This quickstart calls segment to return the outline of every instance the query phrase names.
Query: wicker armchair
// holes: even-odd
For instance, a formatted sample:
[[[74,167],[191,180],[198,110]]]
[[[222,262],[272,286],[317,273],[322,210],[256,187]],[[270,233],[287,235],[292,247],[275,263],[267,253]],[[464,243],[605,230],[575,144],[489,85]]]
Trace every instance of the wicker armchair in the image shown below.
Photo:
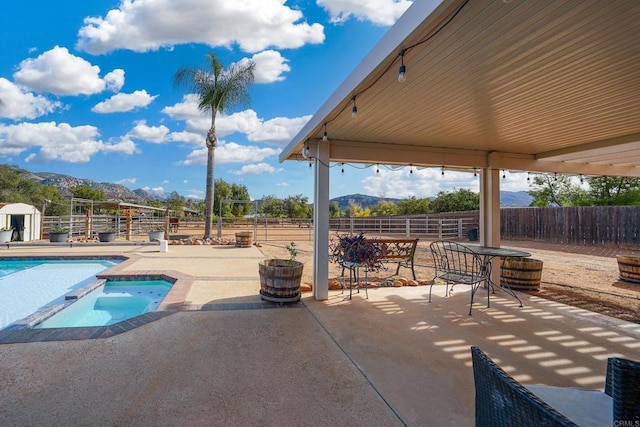
[[[640,362],[619,358],[608,358],[605,392],[613,397],[613,415],[614,423],[627,423],[624,425],[640,425]]]
[[[577,426],[573,422],[544,402],[510,376],[496,364],[481,350],[476,346],[471,347],[475,388],[475,418],[477,427],[492,427],[499,426],[503,427],[538,426]]]

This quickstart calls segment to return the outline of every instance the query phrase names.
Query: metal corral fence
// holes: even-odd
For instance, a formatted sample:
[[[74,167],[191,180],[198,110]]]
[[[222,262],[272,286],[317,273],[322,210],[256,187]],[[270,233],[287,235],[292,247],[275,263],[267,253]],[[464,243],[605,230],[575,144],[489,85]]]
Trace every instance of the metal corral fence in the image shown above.
[[[502,208],[501,213],[501,235],[503,239],[520,240],[535,240],[563,244],[588,245],[597,245],[609,247],[637,249],[640,244],[640,206],[603,206],[601,207],[552,207]]]
[[[55,216],[44,216],[42,223],[42,230],[43,238],[48,238],[50,230],[55,227],[62,227],[68,229],[71,237],[76,238],[85,236],[90,237],[94,237],[99,232],[112,230],[117,232],[117,237],[122,237],[126,236],[127,228],[127,218],[117,215],[94,215],[88,216],[83,214],[81,215]],[[165,221],[164,217],[148,216],[140,216],[131,218],[130,226],[131,228],[131,236],[146,235],[149,231],[160,227],[164,227]]]

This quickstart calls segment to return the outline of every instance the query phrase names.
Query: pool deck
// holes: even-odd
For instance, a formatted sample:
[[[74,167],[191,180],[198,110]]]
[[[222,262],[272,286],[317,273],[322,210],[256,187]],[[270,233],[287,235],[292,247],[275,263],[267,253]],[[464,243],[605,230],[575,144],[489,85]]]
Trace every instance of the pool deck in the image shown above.
[[[361,292],[349,300],[347,293],[331,290],[327,301],[316,301],[307,293],[300,303],[286,306],[263,302],[259,296],[258,262],[265,257],[258,248],[237,248],[230,246],[171,246],[165,254],[156,246],[95,246],[87,247],[19,247],[0,250],[0,256],[70,254],[95,254],[132,256],[118,273],[145,274],[170,271],[189,281],[181,310],[109,338],[0,344],[0,426],[43,425],[271,425],[428,426],[474,425],[474,392],[469,346],[478,345],[521,382],[602,389],[607,356],[619,356],[640,359],[640,326],[521,293],[525,308],[519,308],[514,299],[499,291],[487,309],[485,296],[480,292],[472,316],[467,316],[468,290],[445,299],[443,287],[434,287],[434,303],[427,304],[428,287],[370,289],[368,301]]]

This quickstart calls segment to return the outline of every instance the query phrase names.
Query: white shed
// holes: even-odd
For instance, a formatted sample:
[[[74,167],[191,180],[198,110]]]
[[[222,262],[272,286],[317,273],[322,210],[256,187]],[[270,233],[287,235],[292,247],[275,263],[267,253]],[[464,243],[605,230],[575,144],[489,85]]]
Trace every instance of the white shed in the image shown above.
[[[41,212],[32,205],[21,203],[0,203],[0,229],[5,228],[11,228],[14,230],[12,238],[13,241],[31,241],[40,239],[41,216]]]

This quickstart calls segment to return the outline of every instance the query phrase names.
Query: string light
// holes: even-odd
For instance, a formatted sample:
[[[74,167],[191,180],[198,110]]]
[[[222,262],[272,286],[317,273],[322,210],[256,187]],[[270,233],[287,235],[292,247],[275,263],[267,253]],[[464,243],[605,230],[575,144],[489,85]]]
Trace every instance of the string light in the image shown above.
[[[505,179],[506,179],[506,174],[504,169],[503,172],[502,178]]]
[[[413,174],[412,164],[408,165],[410,166],[410,172],[408,173]]]
[[[324,131],[323,135],[322,140],[326,142],[328,138],[328,136],[326,128],[327,123],[325,121],[324,126]]]
[[[554,173],[554,181],[557,181],[558,179],[557,173],[555,171]]]
[[[530,172],[527,172],[528,176],[527,174],[527,181],[529,184],[530,180]]]
[[[406,81],[406,68],[404,64],[404,59],[405,49],[403,49],[400,53],[401,60],[401,64],[399,68],[398,78],[398,82],[402,83]]]
[[[473,176],[476,177],[477,177],[477,170],[474,166],[474,171]]]
[[[344,163],[341,163],[341,167],[342,165],[341,169],[341,173],[344,174],[345,170],[344,172]]]
[[[376,174],[380,173],[379,172],[379,166],[380,165],[376,164]]]
[[[445,173],[445,168],[443,165],[441,168],[441,176],[444,177]]]
[[[580,174],[580,183],[583,184],[584,182],[584,178],[582,174]]]
[[[356,118],[357,116],[358,109],[357,108],[356,101],[356,97],[355,95],[352,99],[353,101],[352,114],[352,118]]]

